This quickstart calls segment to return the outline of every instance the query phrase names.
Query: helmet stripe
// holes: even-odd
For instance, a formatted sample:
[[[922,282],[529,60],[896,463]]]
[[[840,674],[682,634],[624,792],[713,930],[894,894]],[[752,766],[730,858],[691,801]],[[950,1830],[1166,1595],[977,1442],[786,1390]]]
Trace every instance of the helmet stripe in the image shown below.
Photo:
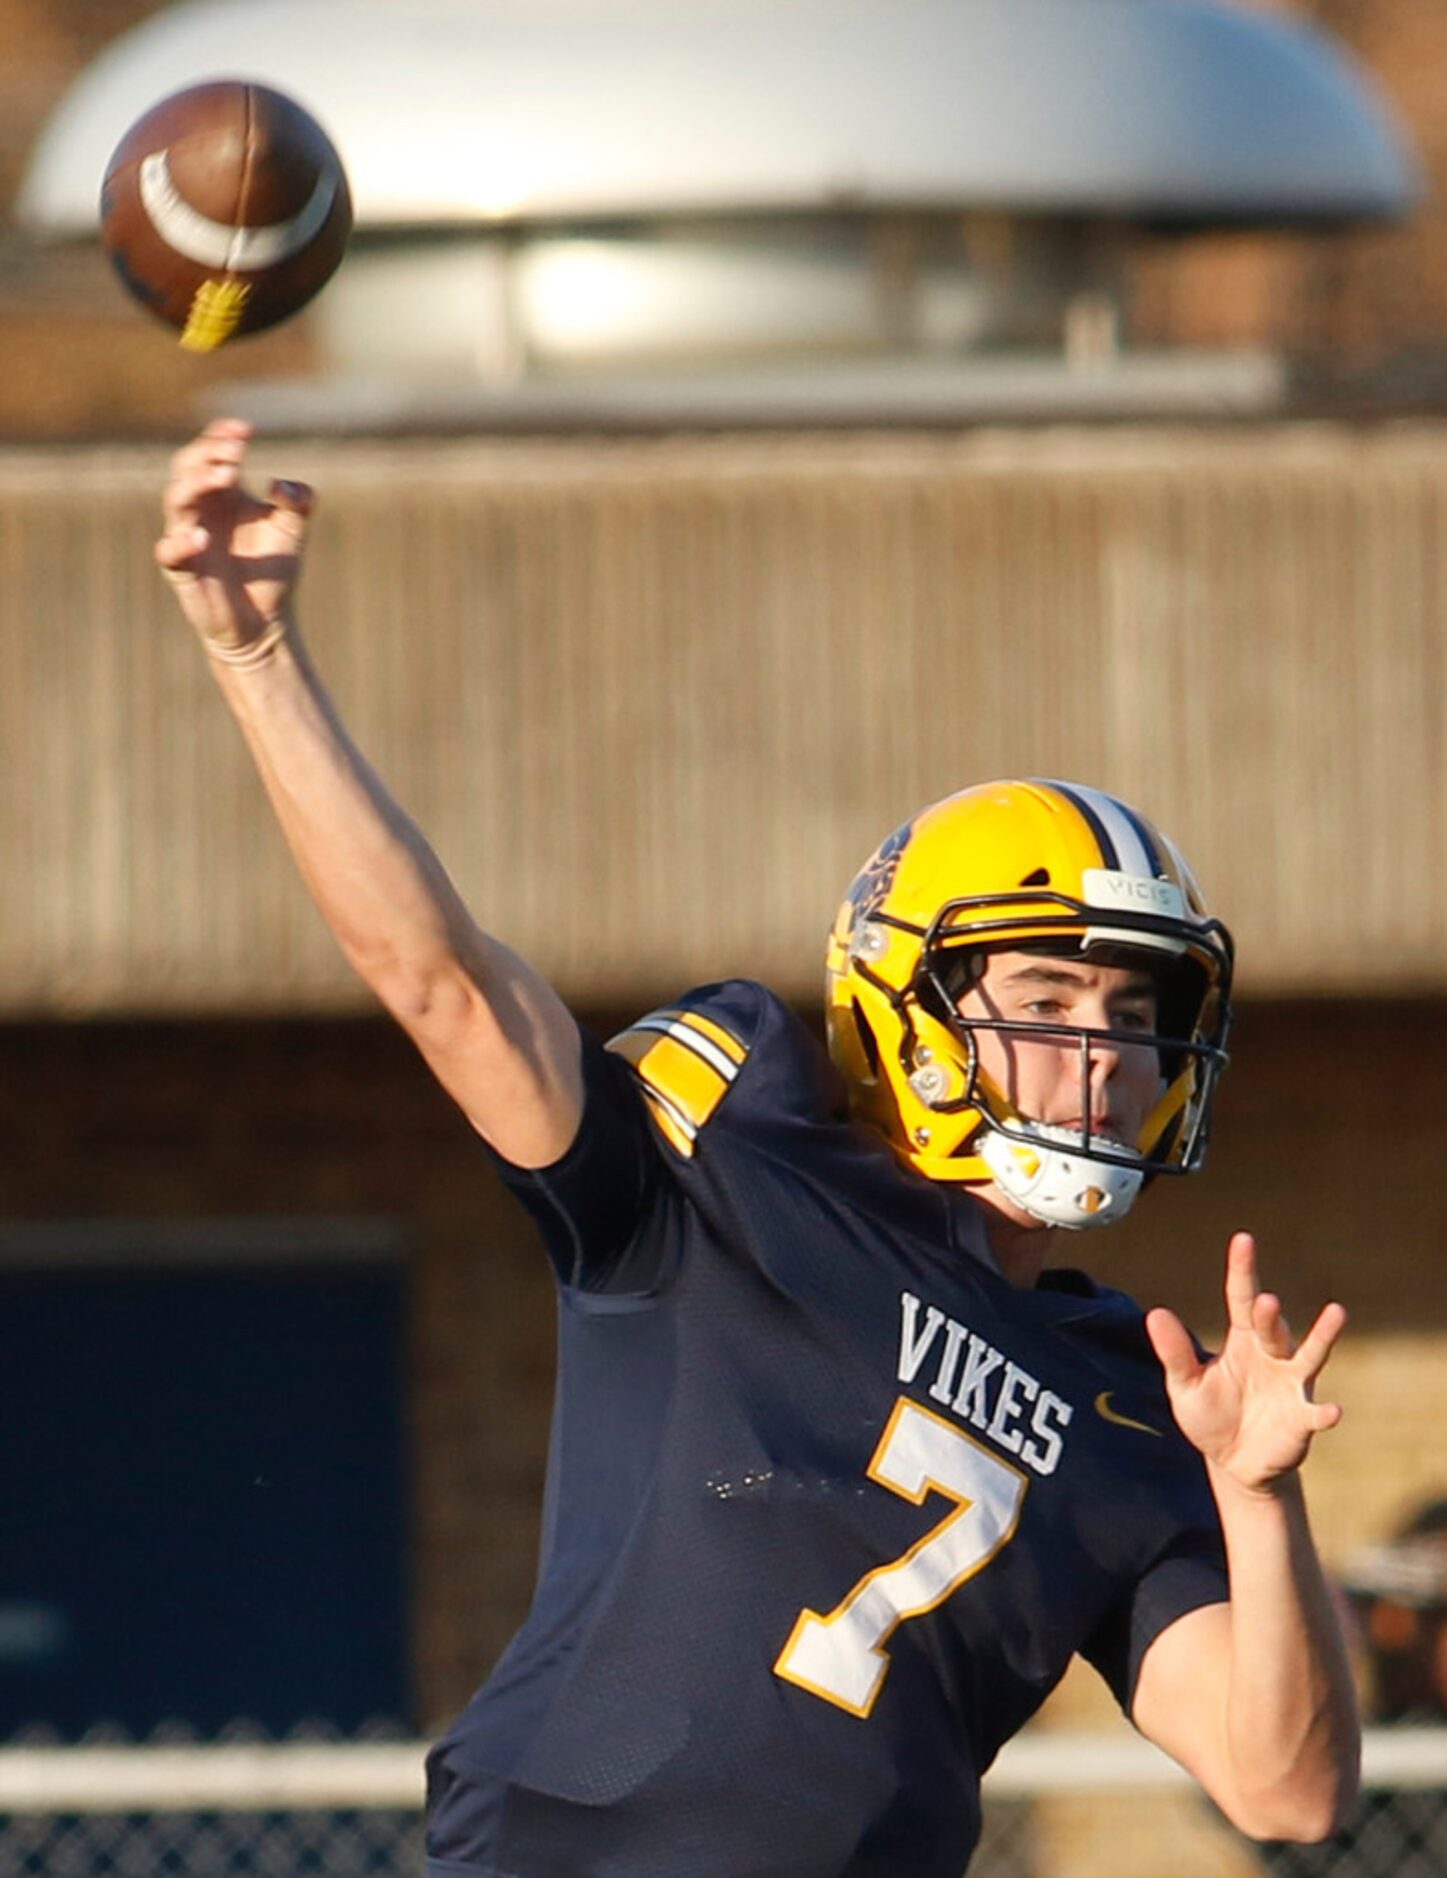
[[[1056,783],[1051,785],[1067,797],[1091,823],[1101,840],[1106,867],[1131,875],[1158,878],[1162,872],[1159,856],[1140,818],[1115,797],[1084,785]]]
[[[1188,904],[1196,915],[1204,915],[1199,886],[1192,871],[1180,850],[1169,836],[1161,834],[1159,838],[1167,853],[1176,879],[1184,891]]]
[[[1154,878],[1167,878],[1168,872],[1162,854],[1157,846],[1150,826],[1138,812],[1125,803],[1117,799],[1115,804],[1129,820],[1141,844],[1146,857],[1148,874]]]
[[[1120,865],[1115,846],[1105,824],[1088,799],[1089,793],[1075,786],[1051,779],[1041,779],[1043,786],[1052,790],[1069,802],[1086,823],[1099,849],[1101,864],[1107,869],[1118,870]]]

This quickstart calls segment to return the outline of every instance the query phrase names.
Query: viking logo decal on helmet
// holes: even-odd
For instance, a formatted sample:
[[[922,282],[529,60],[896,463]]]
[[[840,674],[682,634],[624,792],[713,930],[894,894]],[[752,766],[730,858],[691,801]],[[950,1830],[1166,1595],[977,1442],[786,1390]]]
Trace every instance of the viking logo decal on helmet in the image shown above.
[[[853,907],[855,924],[867,920],[886,899],[893,884],[899,861],[907,846],[914,825],[912,821],[906,823],[892,833],[874,854],[848,890],[847,901]]]
[[[1227,928],[1207,914],[1194,878],[1178,850],[1136,811],[1104,792],[1064,782],[1032,780],[985,783],[937,802],[889,837],[851,885],[834,924],[827,955],[826,1006],[830,1048],[858,1113],[879,1127],[902,1157],[931,1179],[997,1184],[1031,1214],[1051,1224],[1085,1228],[1120,1218],[1150,1176],[1193,1171],[1203,1160],[1214,1082],[1225,1063],[1233,948]],[[1157,1051],[1161,1095],[1135,1142],[1031,1121],[980,1068],[976,1033],[984,1027],[1016,1040],[1079,1041],[1082,1082],[1089,1078],[1089,1048],[1103,1039]],[[1145,966],[1158,988],[1155,1033],[1074,1030],[1055,1025],[962,1016],[959,1000],[981,973],[988,952],[1021,949]]]

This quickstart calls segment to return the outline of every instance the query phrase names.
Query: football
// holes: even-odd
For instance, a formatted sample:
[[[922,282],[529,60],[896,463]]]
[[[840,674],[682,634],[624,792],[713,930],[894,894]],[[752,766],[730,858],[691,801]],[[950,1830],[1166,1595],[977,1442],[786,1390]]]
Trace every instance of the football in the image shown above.
[[[313,117],[296,102],[267,86],[240,80],[220,80],[190,86],[163,99],[127,131],[109,160],[102,187],[100,215],[102,239],[116,272],[130,293],[157,317],[180,329],[182,346],[201,352],[275,325],[303,307],[329,279],[342,259],[352,224],[351,196],[339,153]]]

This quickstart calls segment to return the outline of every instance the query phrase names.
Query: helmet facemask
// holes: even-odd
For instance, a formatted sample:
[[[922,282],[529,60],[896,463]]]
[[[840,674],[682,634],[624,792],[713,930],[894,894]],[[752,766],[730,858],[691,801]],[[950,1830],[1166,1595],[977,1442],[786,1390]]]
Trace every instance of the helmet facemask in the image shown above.
[[[1214,1081],[1225,1061],[1224,1037],[1201,1023],[1211,992],[1207,974],[1196,960],[1114,943],[1088,946],[1062,935],[1046,940],[1005,941],[997,946],[944,947],[927,943],[922,950],[920,997],[958,1041],[965,1070],[962,1094],[939,1107],[976,1113],[980,1128],[969,1146],[1008,1197],[1048,1224],[1079,1229],[1106,1224],[1124,1215],[1144,1185],[1158,1173],[1185,1173],[1200,1165]],[[964,1002],[981,984],[991,957],[1004,952],[1136,969],[1151,981],[1156,1016],[1150,1028],[1099,1027],[1007,1016],[996,1007],[962,1009]],[[1096,1068],[1102,1046],[1110,1046],[1124,1066],[1149,1056],[1158,1094],[1131,1140],[1099,1124]],[[1046,1122],[1022,1110],[1015,1085],[1035,1045],[1075,1054],[1079,1097],[1071,1107],[1079,1123]],[[1009,1075],[991,1074],[982,1058],[995,1053],[981,1047],[986,1035],[1006,1044]],[[929,1093],[928,1071],[914,1073],[911,1084],[922,1097]]]
[[[1050,910],[1030,937],[982,939],[995,925],[987,896],[945,904],[922,943],[917,988],[918,1002],[957,1040],[964,1073],[962,1090],[953,1097],[943,1094],[944,1078],[928,1064],[909,1073],[912,1089],[940,1113],[975,1112],[980,1126],[969,1146],[1007,1197],[1047,1224],[1080,1229],[1111,1223],[1126,1212],[1145,1183],[1157,1174],[1190,1172],[1200,1164],[1214,1082],[1226,1060],[1224,1030],[1210,1021],[1215,974],[1185,950],[1178,923],[1158,915],[1136,915],[1128,928],[1113,914],[1109,935],[1079,924],[1084,908],[1053,895],[1063,919]],[[961,1010],[962,1001],[980,984],[992,955],[1013,952],[1140,969],[1153,983],[1157,1016],[1151,1029],[1098,1028]],[[1037,1044],[1075,1052],[1079,1075],[1078,1126],[1044,1122],[1021,1113],[1013,1094],[983,1067],[981,1034],[992,1034],[1022,1053]],[[1095,1105],[1093,1068],[1101,1046],[1154,1057],[1161,1090],[1133,1141],[1091,1123]],[[968,920],[969,940],[949,937],[961,918]],[[1019,916],[1019,896],[1010,896],[1010,914]]]

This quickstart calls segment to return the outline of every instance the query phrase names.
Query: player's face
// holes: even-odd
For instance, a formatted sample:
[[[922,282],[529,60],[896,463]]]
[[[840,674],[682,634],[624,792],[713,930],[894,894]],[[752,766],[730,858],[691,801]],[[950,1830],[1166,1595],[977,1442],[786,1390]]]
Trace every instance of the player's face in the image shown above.
[[[1152,978],[1141,970],[1021,952],[991,954],[981,979],[959,1002],[961,1016],[1065,1026],[1075,1030],[1116,1032],[1116,1036],[1089,1046],[1089,1075],[1083,1090],[1080,1045],[1068,1038],[1028,1039],[981,1028],[974,1032],[982,1070],[1006,1094],[1022,1119],[1078,1128],[1088,1119],[1090,1130],[1133,1146],[1161,1092],[1162,1079],[1157,1051],[1147,1046],[1134,1047],[1119,1034],[1155,1030],[1158,998]]]

